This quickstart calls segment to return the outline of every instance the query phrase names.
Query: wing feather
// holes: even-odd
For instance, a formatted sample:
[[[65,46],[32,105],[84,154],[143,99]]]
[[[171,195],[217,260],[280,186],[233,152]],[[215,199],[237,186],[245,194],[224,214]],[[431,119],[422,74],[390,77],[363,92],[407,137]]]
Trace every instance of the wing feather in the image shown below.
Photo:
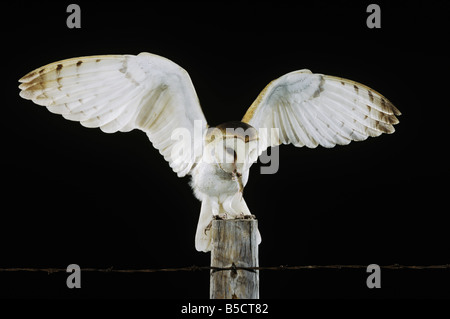
[[[310,140],[310,139],[307,132],[302,123],[301,117],[299,116],[298,111],[295,105],[291,105],[292,115],[291,122],[293,126],[294,127],[295,127],[294,131],[295,131],[299,138],[299,146],[304,146],[308,144]]]
[[[126,132],[135,129],[139,129],[145,132],[154,146],[158,149],[175,172],[180,176],[187,175],[202,154],[197,150],[186,152],[177,157],[172,151],[175,146],[189,149],[195,144],[193,138],[200,138],[207,125],[191,80],[186,71],[168,59],[148,53],[142,53],[136,56],[130,55],[108,55],[83,57],[64,60],[46,65],[31,72],[20,79],[20,96],[47,107],[49,111],[60,114],[66,119],[76,121],[87,127],[98,127],[103,131],[109,133],[120,131]],[[172,140],[172,132],[180,127],[190,131],[190,140]],[[200,134],[194,134],[195,121],[199,121]]]
[[[338,127],[337,124],[338,123],[332,113],[330,114],[329,110],[328,110],[326,105],[323,105],[323,107],[318,107],[314,101],[310,101],[314,105],[317,111],[318,120],[323,123],[323,126],[330,141],[333,141],[340,145],[348,145],[351,141],[350,136],[351,134],[351,130],[347,128],[343,130]]]
[[[289,130],[290,134],[289,140],[291,140],[291,143],[298,147],[304,146],[304,145],[301,141],[300,132],[294,128],[296,124],[295,121],[295,115],[291,105],[289,104],[287,105],[286,106],[286,111],[288,115],[288,124],[290,128]]]
[[[269,146],[292,143],[296,146],[306,146],[312,148],[321,145],[325,147],[333,147],[337,144],[345,145],[353,141],[361,141],[370,136],[378,136],[384,133],[390,134],[395,131],[394,125],[399,123],[397,116],[402,114],[392,103],[379,93],[364,85],[353,81],[337,77],[318,74],[313,74],[308,70],[302,70],[289,73],[271,82],[260,94],[241,120],[257,128],[261,133],[262,129],[278,128],[280,132],[279,140],[272,141],[264,135],[260,142],[259,153],[263,152]]]

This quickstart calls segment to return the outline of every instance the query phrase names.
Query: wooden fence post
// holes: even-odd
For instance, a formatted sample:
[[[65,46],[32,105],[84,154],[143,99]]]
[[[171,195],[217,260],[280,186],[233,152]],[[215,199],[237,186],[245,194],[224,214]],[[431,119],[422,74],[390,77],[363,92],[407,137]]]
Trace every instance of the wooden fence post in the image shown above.
[[[257,220],[251,219],[236,219],[232,220],[213,220],[211,229],[212,235],[211,266],[217,267],[258,267],[259,265],[258,257],[257,230]],[[210,277],[210,299],[259,299],[259,270],[211,270]]]

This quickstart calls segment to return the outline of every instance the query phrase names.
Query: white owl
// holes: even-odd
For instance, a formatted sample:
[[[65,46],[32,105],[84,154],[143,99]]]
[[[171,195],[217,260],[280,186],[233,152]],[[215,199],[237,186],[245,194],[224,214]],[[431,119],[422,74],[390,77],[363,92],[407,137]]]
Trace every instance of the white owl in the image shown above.
[[[196,250],[207,252],[211,249],[210,223],[215,215],[221,218],[253,218],[242,196],[244,188],[248,180],[250,167],[266,148],[284,143],[314,148],[318,146],[333,147],[337,144],[343,145],[385,133],[393,133],[399,111],[382,95],[364,85],[342,78],[312,73],[308,70],[291,72],[271,82],[260,94],[250,107],[241,121],[223,123],[213,130],[209,129],[190,78],[185,70],[168,59],[148,53],[136,55],[109,55],[74,58],[53,63],[34,70],[20,79],[20,96],[47,107],[49,111],[60,114],[67,119],[80,122],[85,127],[98,127],[103,131],[109,133],[139,129],[146,133],[154,147],[158,149],[173,170],[180,177],[192,175],[191,185],[196,196],[202,203],[195,241]],[[178,128],[190,133],[187,138],[174,138],[173,134]],[[277,134],[270,134],[272,128],[278,129]],[[195,134],[197,128],[201,134]]]

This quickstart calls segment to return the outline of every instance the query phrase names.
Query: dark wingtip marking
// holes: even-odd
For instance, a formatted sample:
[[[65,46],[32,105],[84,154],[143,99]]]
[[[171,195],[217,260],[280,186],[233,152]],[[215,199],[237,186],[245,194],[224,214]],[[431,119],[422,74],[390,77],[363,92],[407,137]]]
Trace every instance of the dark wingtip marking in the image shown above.
[[[36,72],[31,72],[33,73],[30,73],[22,78],[21,80],[25,80],[33,77],[36,75]]]
[[[381,98],[381,105],[384,111],[385,110],[389,110],[386,104],[386,102],[384,98]]]
[[[76,65],[78,67],[84,62],[80,60],[80,61],[77,62]]]
[[[371,91],[369,89],[368,93],[370,101],[373,102],[374,101],[374,97]]]
[[[392,125],[383,123],[381,122],[376,122],[376,128],[380,131],[387,134],[392,134],[395,130]]]

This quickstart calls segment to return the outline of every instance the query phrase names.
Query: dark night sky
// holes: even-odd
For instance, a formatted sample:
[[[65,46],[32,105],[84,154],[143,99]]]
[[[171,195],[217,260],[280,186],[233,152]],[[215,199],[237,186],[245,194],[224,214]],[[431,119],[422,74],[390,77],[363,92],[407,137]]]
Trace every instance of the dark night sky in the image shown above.
[[[245,195],[248,206],[258,219],[263,241],[260,247],[260,265],[359,264],[401,264],[418,265],[449,264],[448,167],[448,81],[449,63],[448,33],[440,5],[379,3],[382,10],[382,28],[378,30],[366,28],[366,7],[370,2],[353,5],[339,3],[306,5],[299,1],[282,4],[169,4],[153,6],[133,2],[93,4],[78,1],[82,9],[82,29],[69,31],[65,23],[67,2],[5,5],[1,34],[4,45],[2,58],[3,130],[3,208],[0,217],[0,267],[65,267],[74,262],[82,267],[154,268],[209,265],[209,254],[199,253],[194,249],[194,237],[200,205],[191,192],[187,177],[179,180],[142,132],[107,134],[69,121],[19,97],[18,79],[33,69],[58,60],[85,55],[154,53],[171,59],[189,72],[209,123],[215,125],[231,120],[239,120],[262,89],[272,80],[288,72],[304,68],[361,82],[382,93],[403,112],[395,133],[332,149],[280,147],[280,171],[274,175],[259,175],[259,165],[253,166]],[[368,274],[363,270],[260,272],[261,298],[449,298],[450,271],[382,271],[382,289],[370,290],[364,285]],[[208,272],[160,274],[82,274],[82,289],[70,290],[65,286],[66,274],[24,273],[0,273],[0,297],[89,298],[207,298],[209,289]]]

